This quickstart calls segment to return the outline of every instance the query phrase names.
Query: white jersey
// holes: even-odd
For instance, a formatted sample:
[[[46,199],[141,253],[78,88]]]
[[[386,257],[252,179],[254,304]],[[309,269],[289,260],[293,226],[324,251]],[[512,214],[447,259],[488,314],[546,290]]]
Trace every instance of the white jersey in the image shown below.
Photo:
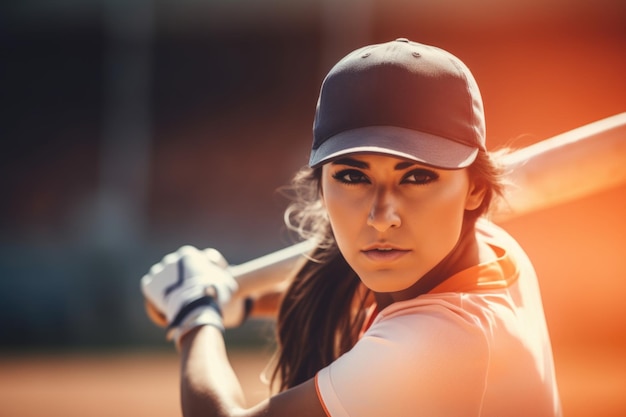
[[[552,417],[561,415],[551,347],[535,272],[525,253],[511,237],[495,225],[480,221],[477,225],[477,236],[490,245],[498,256],[497,260],[472,267],[454,275],[427,294],[405,301],[395,303],[382,310],[352,349],[315,375],[319,399],[330,417],[418,417],[479,417]]]

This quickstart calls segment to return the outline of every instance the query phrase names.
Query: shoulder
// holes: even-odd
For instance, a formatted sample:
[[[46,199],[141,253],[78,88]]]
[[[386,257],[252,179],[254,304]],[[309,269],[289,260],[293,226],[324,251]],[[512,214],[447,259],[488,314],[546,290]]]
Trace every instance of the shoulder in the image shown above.
[[[368,407],[380,407],[376,404],[396,407],[398,412],[393,415],[413,415],[418,408],[428,415],[454,415],[454,404],[450,404],[450,391],[461,397],[457,403],[469,407],[480,402],[488,369],[489,351],[486,339],[478,323],[451,304],[444,302],[430,304],[409,303],[398,307],[396,302],[392,310],[385,309],[354,348],[318,374],[318,385],[322,401],[334,404],[351,411],[348,415],[389,415],[389,409],[378,409],[378,414],[367,412]]]
[[[535,274],[533,265],[526,252],[513,236],[508,233],[505,229],[485,219],[479,219],[476,224],[476,229],[477,237],[493,247],[501,248],[502,253],[506,253],[509,260],[515,264],[521,271],[526,273]]]
[[[476,232],[478,239],[479,239],[491,245],[503,248],[508,252],[523,253],[524,251],[515,238],[504,229],[486,219],[482,218],[476,222]]]
[[[428,295],[405,301],[397,302],[382,310],[373,324],[363,337],[364,342],[370,337],[372,341],[385,340],[387,346],[407,347],[413,355],[435,355],[448,354],[461,348],[465,354],[473,353],[482,354],[486,351],[485,337],[481,322],[473,311],[466,309],[464,305],[463,294],[453,293],[444,294]]]
[[[495,241],[505,243],[509,243],[518,244],[515,240],[506,230],[492,222],[484,218],[479,218],[476,223],[476,231],[479,238],[484,240],[491,241]]]
[[[521,273],[528,275],[537,276],[532,262],[523,248],[512,235],[502,228],[484,219],[477,221],[477,233],[479,237],[491,245],[501,247],[508,254],[510,261],[516,264],[516,266]]]

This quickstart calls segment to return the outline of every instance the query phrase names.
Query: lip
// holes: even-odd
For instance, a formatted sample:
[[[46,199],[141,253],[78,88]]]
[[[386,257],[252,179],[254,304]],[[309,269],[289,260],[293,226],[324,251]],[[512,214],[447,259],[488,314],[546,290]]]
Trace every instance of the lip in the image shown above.
[[[392,262],[397,260],[402,257],[411,252],[410,250],[388,244],[375,244],[367,247],[361,250],[361,253],[368,259],[375,262]]]

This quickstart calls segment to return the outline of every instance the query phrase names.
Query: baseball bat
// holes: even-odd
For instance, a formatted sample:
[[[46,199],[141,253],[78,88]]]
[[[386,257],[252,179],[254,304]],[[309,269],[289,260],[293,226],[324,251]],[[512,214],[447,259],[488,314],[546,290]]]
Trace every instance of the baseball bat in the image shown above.
[[[497,204],[491,217],[493,221],[500,223],[520,216],[579,199],[626,183],[626,112],[594,122],[523,148],[504,156],[502,161],[507,173],[505,195],[502,203]],[[242,264],[229,267],[239,284],[238,296],[243,297],[255,296],[279,289],[281,285],[285,285],[306,261],[306,254],[311,252],[315,245],[313,241],[305,241]]]
[[[502,156],[502,161],[506,175],[506,186],[502,202],[497,204],[491,216],[492,220],[499,223],[531,213],[588,196],[626,183],[626,112],[585,125]],[[315,247],[315,241],[304,241],[241,264],[227,267],[240,285],[235,298],[241,301],[249,297],[256,298],[264,294],[281,291],[307,260],[307,256]],[[146,304],[148,315],[156,324],[165,325],[165,318],[148,303]],[[238,302],[231,302],[233,310],[237,309]]]

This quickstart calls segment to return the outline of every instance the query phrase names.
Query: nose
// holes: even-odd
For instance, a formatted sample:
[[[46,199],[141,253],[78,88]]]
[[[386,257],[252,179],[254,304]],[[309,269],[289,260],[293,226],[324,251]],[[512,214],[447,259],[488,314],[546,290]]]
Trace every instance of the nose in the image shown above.
[[[385,189],[379,189],[376,193],[374,200],[371,206],[367,221],[368,226],[375,228],[378,232],[383,232],[392,227],[399,227],[401,224],[401,218],[397,209],[397,203],[392,193]]]

